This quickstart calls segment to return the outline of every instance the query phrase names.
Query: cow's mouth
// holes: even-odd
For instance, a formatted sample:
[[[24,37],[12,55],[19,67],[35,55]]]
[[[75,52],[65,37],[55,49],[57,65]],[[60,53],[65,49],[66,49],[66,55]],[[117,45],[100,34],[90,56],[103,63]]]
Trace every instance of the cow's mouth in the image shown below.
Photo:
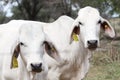
[[[42,71],[42,69],[35,69],[31,71],[33,72],[37,72],[38,73]]]
[[[98,45],[90,45],[89,44],[88,49],[92,51],[95,50],[96,50],[97,46]]]

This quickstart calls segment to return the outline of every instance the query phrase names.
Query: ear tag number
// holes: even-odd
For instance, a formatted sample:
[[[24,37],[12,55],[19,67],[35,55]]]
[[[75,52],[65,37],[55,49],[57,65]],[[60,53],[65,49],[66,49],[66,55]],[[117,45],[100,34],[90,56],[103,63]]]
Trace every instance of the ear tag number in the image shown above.
[[[74,41],[79,41],[77,34],[73,33],[73,37],[72,35]]]
[[[16,57],[14,55],[12,63],[13,67],[14,68],[18,68],[18,62]]]

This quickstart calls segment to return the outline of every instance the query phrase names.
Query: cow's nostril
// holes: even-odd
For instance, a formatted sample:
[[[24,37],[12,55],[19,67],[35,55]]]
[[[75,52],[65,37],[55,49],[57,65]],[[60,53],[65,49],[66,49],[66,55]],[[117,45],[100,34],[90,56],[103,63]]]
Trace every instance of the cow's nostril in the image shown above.
[[[90,40],[89,39],[88,44],[97,44],[98,41],[96,40]]]
[[[35,65],[31,63],[32,70],[33,69],[35,68]]]
[[[42,63],[40,63],[39,65],[38,63],[38,68],[41,67],[42,67]]]
[[[42,63],[36,64],[31,63],[31,67],[33,72],[41,72],[42,70]]]

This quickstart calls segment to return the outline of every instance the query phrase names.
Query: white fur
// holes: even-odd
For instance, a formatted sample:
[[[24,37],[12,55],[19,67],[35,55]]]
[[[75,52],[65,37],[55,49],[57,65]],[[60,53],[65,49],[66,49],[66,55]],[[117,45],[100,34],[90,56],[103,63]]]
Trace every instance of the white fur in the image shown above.
[[[50,57],[46,54],[44,55],[44,59],[47,64],[49,68],[48,72],[47,74],[46,72],[46,77],[42,77],[45,76],[45,74],[44,72],[42,76],[41,74],[39,75],[38,73],[36,79],[39,80],[82,80],[85,76],[88,71],[89,67],[89,59],[91,56],[91,52],[87,52],[89,51],[87,47],[88,47],[87,42],[89,40],[97,40],[98,42],[97,46],[99,46],[99,39],[100,27],[101,27],[98,21],[101,20],[101,22],[107,21],[101,17],[97,9],[90,7],[86,7],[79,10],[81,11],[78,12],[78,16],[74,21],[72,18],[65,16],[60,17],[59,19],[52,23],[42,25],[44,26],[44,31],[45,33],[50,39],[54,44],[61,58],[61,59],[60,63],[56,61]],[[78,35],[79,37],[79,41],[72,41],[71,45],[70,43],[71,39],[71,34],[75,26],[81,27],[80,28],[80,34]],[[111,36],[109,37],[114,37],[115,35],[115,33],[112,27],[110,25],[111,31],[107,30],[111,33],[107,35]],[[80,21],[83,24],[79,24]],[[108,21],[107,22],[109,25]]]

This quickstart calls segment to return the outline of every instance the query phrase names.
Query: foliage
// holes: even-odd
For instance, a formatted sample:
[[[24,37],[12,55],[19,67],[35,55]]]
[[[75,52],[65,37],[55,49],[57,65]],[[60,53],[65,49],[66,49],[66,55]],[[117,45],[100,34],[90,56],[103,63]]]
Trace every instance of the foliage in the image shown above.
[[[4,1],[6,4],[11,3],[11,4],[16,2],[17,4],[17,6],[14,6],[14,4],[12,10],[13,14],[14,15],[10,18],[12,19],[21,19],[32,20],[43,21],[48,22],[48,21],[57,19],[58,17],[62,15],[66,15],[70,16],[74,18],[77,16],[77,13],[79,9],[84,7],[87,6],[91,6],[97,8],[98,8],[98,9],[103,17],[110,18],[111,18],[114,13],[119,14],[120,14],[120,7],[119,9],[120,2],[117,0],[4,0]]]
[[[51,0],[12,0],[15,1],[18,3],[18,6],[13,7],[12,12],[13,10],[14,16],[13,14],[13,18],[20,19],[36,20],[45,21],[49,21],[51,18],[55,20],[56,19],[60,16],[65,14],[66,15],[70,16],[74,18],[77,16],[77,13],[80,8],[87,6],[92,6],[98,8],[102,16],[107,18],[111,17],[111,14],[112,16],[114,12],[118,12],[118,11],[115,4],[116,4],[114,0],[53,0],[55,1]],[[76,10],[73,10],[73,8],[76,8]],[[116,3],[119,4],[119,2]]]
[[[1,25],[4,21],[5,23],[6,16],[5,18],[5,13],[1,11],[0,14],[0,23]]]
[[[112,4],[111,5],[112,7],[111,14],[118,13],[120,18],[120,4],[119,0],[111,0]]]
[[[18,0],[15,1],[18,3],[18,6],[16,6],[12,9],[13,13],[14,13],[13,18],[17,18],[20,19],[18,18],[22,19],[20,18],[31,20],[35,20],[50,21],[48,20],[52,18],[55,19],[64,14],[69,15],[67,16],[71,16],[71,10],[72,12],[71,8],[71,4],[67,4],[66,0],[54,0],[56,1],[48,0],[28,0],[30,1],[26,0],[22,0],[21,2]]]
[[[42,7],[43,7],[44,1],[42,0],[25,0],[19,1],[21,0],[16,0],[16,1],[18,4],[18,6],[14,7],[13,10],[14,15],[13,18],[21,18],[29,20],[36,20],[37,16],[37,15]]]

